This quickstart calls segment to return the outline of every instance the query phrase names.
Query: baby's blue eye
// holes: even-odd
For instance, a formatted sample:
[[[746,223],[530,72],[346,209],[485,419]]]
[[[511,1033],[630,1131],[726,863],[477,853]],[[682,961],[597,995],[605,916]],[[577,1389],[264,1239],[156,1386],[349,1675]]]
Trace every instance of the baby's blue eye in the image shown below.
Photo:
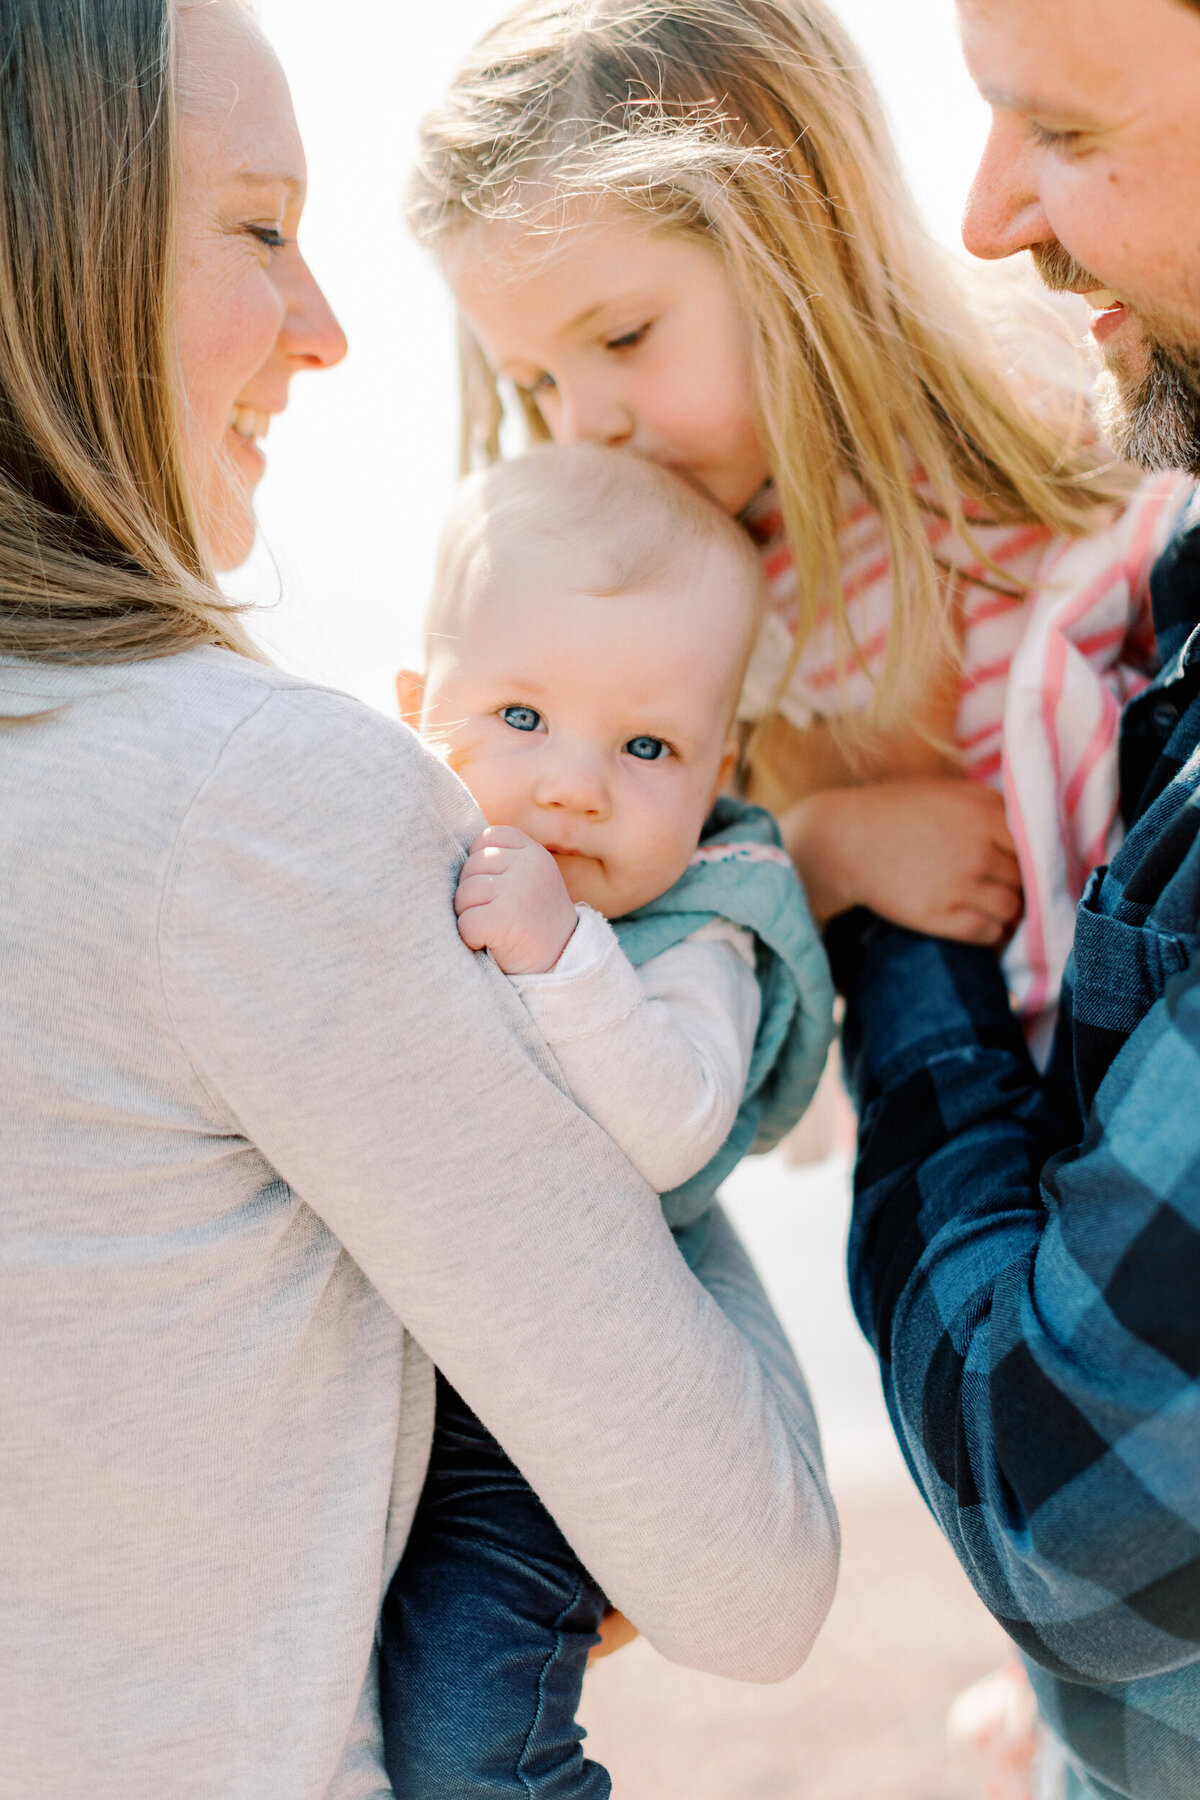
[[[524,706],[509,706],[501,710],[500,715],[504,722],[517,731],[530,732],[537,731],[542,722],[541,715],[534,709]]]
[[[624,747],[626,752],[639,759],[651,762],[662,758],[670,754],[669,748],[663,741],[651,736],[639,736],[627,742]]]

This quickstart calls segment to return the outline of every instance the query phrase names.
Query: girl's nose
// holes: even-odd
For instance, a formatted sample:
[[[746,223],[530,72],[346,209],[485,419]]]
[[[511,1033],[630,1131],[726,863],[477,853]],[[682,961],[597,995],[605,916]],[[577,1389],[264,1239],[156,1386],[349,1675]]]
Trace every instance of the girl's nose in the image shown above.
[[[555,440],[562,444],[584,442],[619,448],[633,437],[635,422],[629,409],[618,396],[605,391],[601,385],[594,388],[580,385],[560,391],[560,403]]]
[[[1023,120],[995,110],[989,136],[966,203],[961,228],[964,245],[970,254],[985,259],[1005,258],[1017,252],[1057,241],[1042,206],[1038,187],[1036,154],[1027,138]]]

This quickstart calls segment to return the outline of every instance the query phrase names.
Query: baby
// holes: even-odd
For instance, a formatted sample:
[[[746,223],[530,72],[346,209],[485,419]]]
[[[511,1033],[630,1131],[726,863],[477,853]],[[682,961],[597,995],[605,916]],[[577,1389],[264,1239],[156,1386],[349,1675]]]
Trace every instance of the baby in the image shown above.
[[[759,561],[746,534],[708,499],[665,470],[621,452],[580,445],[502,462],[464,483],[443,539],[427,633],[426,674],[400,677],[402,711],[448,758],[488,818],[460,873],[455,905],[464,942],[495,957],[552,1049],[570,1091],[658,1192],[685,1256],[698,1256],[716,1187],[744,1153],[776,1143],[809,1104],[830,1042],[832,995],[824,955],[801,890],[768,814],[721,795],[738,761],[733,717],[762,606]],[[382,1686],[389,1772],[399,1799],[506,1794],[607,1795],[608,1776],[583,1758],[575,1715],[586,1657],[605,1604],[548,1515],[459,1397],[439,1378],[437,1428],[430,1473],[406,1554],[383,1613]]]

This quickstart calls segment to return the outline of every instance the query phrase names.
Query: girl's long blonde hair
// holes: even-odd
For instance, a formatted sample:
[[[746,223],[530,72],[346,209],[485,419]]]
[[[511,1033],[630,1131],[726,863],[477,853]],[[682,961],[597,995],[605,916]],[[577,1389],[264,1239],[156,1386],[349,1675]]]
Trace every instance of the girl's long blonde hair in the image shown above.
[[[926,533],[931,513],[944,517],[1003,585],[1004,577],[973,544],[971,523],[1033,523],[1070,536],[1087,534],[1128,487],[1127,476],[1101,466],[1084,417],[1046,419],[1016,395],[982,325],[971,316],[953,263],[927,238],[901,175],[877,97],[853,46],[821,0],[525,0],[482,40],[438,108],[424,121],[409,213],[416,234],[436,250],[473,222],[510,221],[553,239],[575,214],[613,205],[635,210],[652,229],[696,234],[722,255],[752,323],[756,410],[795,565],[801,624],[778,697],[783,695],[821,600],[829,602],[845,665],[858,661],[839,568],[840,477],[851,473],[884,523],[894,572],[894,627],[868,719],[873,726],[900,722],[916,696],[932,645],[953,635],[948,585]],[[479,348],[463,331],[464,462],[497,457],[503,404]],[[533,401],[522,397],[532,436],[547,435]]]
[[[173,0],[0,0],[0,623],[0,655],[79,662],[144,660],[205,643],[255,654],[208,567],[180,459],[172,316],[175,246],[177,137],[173,68]]]

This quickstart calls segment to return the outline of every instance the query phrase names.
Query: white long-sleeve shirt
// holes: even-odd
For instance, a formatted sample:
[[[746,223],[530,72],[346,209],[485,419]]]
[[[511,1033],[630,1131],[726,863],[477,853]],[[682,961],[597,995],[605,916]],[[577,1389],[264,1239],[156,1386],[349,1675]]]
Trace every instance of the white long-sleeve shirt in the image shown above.
[[[612,1137],[648,1184],[661,1194],[683,1183],[709,1161],[729,1135],[743,1097],[761,1011],[752,934],[726,921],[716,921],[635,969],[626,957],[610,924],[589,907],[580,905],[576,929],[552,971],[510,978],[559,1063],[574,1100]]]
[[[0,733],[0,1791],[1,1800],[385,1800],[372,1650],[380,1600],[403,1545],[428,1458],[436,1361],[521,1468],[605,1590],[668,1657],[729,1675],[772,1680],[802,1660],[832,1598],[837,1536],[804,1383],[736,1241],[717,1224],[697,1282],[675,1249],[655,1196],[573,1101],[523,1006],[496,969],[461,945],[452,909],[457,872],[482,820],[462,785],[404,729],[349,699],[212,648],[134,666],[73,668],[0,662],[0,715],[47,716]]]

